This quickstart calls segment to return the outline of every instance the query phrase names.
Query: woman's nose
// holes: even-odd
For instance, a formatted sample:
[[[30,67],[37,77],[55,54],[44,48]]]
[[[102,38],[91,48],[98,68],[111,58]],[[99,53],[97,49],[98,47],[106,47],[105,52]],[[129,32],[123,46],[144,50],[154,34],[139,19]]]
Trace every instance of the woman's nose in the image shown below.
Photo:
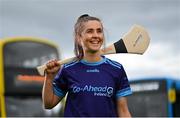
[[[98,37],[100,35],[96,32],[93,32],[93,37]]]

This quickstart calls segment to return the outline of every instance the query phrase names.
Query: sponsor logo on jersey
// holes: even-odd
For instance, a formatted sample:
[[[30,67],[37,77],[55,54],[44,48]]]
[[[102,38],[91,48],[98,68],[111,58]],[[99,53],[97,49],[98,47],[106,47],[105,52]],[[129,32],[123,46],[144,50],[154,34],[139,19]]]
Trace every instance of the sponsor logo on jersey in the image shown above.
[[[106,86],[100,87],[88,85],[86,85],[82,87],[74,86],[72,90],[73,93],[86,92],[93,92],[94,94],[94,96],[102,96],[111,97],[113,94],[113,87]]]

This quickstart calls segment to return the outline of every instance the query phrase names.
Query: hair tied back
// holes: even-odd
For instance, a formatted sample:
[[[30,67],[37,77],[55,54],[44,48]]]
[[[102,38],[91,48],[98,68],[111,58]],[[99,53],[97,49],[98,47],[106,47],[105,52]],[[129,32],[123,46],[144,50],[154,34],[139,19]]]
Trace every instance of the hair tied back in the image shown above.
[[[90,16],[88,14],[84,14],[80,16],[79,19],[84,18]]]

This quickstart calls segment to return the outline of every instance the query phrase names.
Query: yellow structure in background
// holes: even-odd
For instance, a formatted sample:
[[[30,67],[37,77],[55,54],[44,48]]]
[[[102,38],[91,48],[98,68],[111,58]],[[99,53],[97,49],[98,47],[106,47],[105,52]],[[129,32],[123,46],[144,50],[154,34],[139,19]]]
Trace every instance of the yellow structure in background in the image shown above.
[[[58,46],[54,43],[53,43],[46,39],[37,38],[33,37],[12,37],[14,38],[9,38],[1,39],[0,42],[0,117],[9,117],[14,116],[12,117],[25,116],[32,116],[30,117],[37,116],[60,116],[60,110],[54,110],[48,111],[44,109],[43,109],[42,105],[41,96],[41,92],[43,83],[43,79],[44,77],[39,76],[37,71],[36,73],[36,67],[40,65],[41,65],[49,60],[54,58],[59,59],[59,55]],[[10,106],[15,106],[12,110]],[[28,108],[29,109],[31,109],[29,112]],[[61,106],[63,105],[58,105]]]
[[[5,45],[4,41],[0,40],[0,108],[1,106],[0,110],[1,116],[4,117],[6,116],[5,110],[5,106],[4,93],[4,78],[3,63],[3,46]]]
[[[176,90],[173,88],[169,90],[168,93],[168,98],[171,103],[175,103],[176,101]]]

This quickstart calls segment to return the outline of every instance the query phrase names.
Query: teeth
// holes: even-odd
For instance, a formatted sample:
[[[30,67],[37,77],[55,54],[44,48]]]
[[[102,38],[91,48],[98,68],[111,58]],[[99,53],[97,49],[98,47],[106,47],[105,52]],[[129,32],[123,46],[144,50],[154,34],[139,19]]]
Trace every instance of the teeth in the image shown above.
[[[100,42],[96,41],[91,41],[92,44],[98,44]]]
[[[91,42],[94,44],[98,44],[98,42]]]

